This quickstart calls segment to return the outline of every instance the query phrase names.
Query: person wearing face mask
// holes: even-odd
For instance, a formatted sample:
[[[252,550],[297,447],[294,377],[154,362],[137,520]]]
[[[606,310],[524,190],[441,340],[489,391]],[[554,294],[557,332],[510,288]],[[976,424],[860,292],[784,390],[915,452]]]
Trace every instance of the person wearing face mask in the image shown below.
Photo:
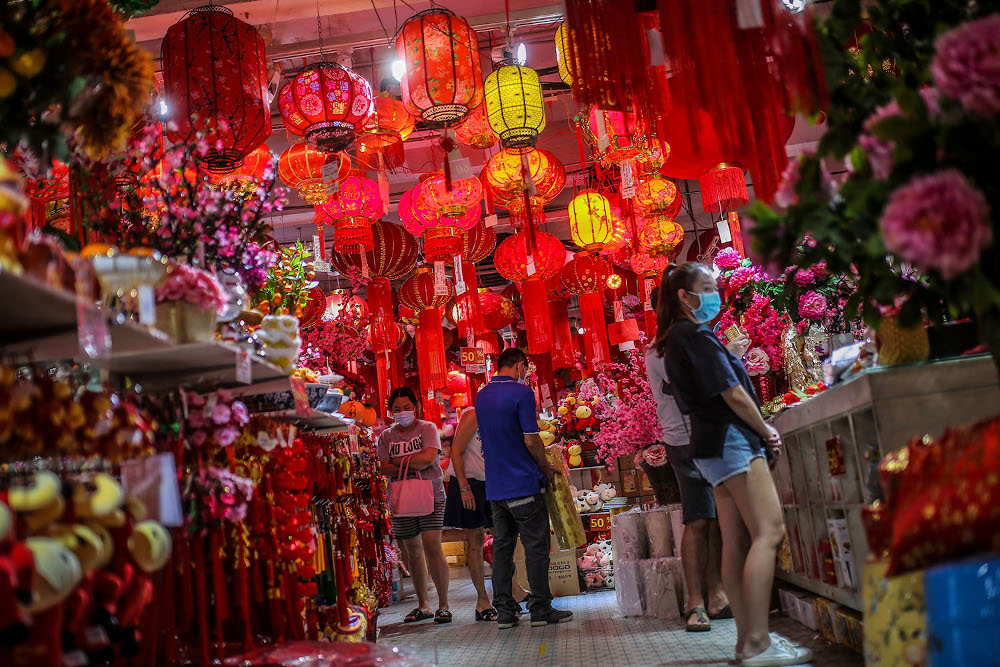
[[[812,652],[769,630],[769,613],[776,554],[786,532],[780,502],[768,465],[768,458],[777,454],[781,445],[780,435],[761,416],[758,399],[743,363],[725,348],[708,324],[720,314],[721,302],[716,279],[705,265],[689,262],[679,267],[672,265],[665,270],[658,295],[657,332],[653,345],[665,361],[666,373],[679,408],[691,419],[691,458],[705,480],[712,485],[723,542],[722,583],[737,624],[736,659],[751,667],[762,667],[805,664],[811,660]]]
[[[505,629],[517,626],[519,607],[512,594],[513,558],[518,534],[524,547],[526,572],[530,590],[527,601],[532,627],[572,620],[572,612],[554,609],[548,580],[550,539],[548,509],[541,491],[553,480],[555,472],[546,460],[545,447],[539,435],[534,391],[524,384],[528,374],[528,361],[524,351],[510,347],[499,355],[497,373],[476,397],[475,412],[482,444],[486,482],[486,497],[491,503],[494,524],[493,605],[497,612],[498,628]]]
[[[433,618],[439,624],[453,621],[448,602],[449,570],[441,543],[445,505],[443,474],[439,461],[441,446],[438,429],[434,423],[418,419],[420,406],[413,391],[407,387],[399,387],[391,392],[387,405],[395,424],[380,435],[377,441],[377,450],[382,474],[392,480],[397,479],[401,469],[407,469],[406,478],[430,480],[434,495],[433,513],[425,516],[409,517],[391,517],[393,533],[403,546],[408,556],[408,566],[419,606],[405,617],[404,622],[409,623]],[[428,568],[438,596],[438,608],[433,614],[429,607],[427,589],[427,572]]]

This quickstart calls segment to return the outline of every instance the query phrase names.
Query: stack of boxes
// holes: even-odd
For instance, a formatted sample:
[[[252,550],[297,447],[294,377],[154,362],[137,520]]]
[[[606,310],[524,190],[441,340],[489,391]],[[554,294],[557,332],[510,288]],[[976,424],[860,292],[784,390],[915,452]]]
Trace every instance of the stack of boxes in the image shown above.
[[[680,530],[674,527],[676,523],[672,514],[676,512],[676,520],[680,518],[680,505],[654,507],[645,511],[637,509],[615,515],[612,521],[612,539],[615,558],[615,590],[619,606],[625,616],[646,616],[669,619],[680,618],[684,602],[684,580],[679,554]]]

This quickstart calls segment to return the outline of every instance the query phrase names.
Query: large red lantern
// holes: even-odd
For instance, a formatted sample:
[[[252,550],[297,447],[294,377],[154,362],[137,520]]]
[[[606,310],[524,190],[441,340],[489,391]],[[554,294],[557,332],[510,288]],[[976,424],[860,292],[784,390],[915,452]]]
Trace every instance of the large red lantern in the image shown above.
[[[551,328],[548,315],[546,281],[556,275],[565,263],[566,251],[561,241],[551,234],[529,228],[506,239],[499,244],[494,254],[494,263],[498,272],[504,277],[518,284],[518,288],[521,293],[530,354],[541,354],[549,351],[551,344]]]
[[[478,209],[482,198],[482,184],[478,178],[474,177],[459,179],[448,179],[442,171],[420,182],[419,192],[420,204],[436,212],[441,219],[449,222],[453,221],[457,224],[475,224],[475,220],[469,223],[467,213],[472,209]]]
[[[487,226],[481,221],[463,233],[464,244],[463,249],[463,256],[466,261],[475,264],[485,259],[495,250],[497,241],[496,235],[493,228]]]
[[[552,201],[564,189],[566,178],[565,169],[561,162],[550,152],[544,149],[532,148],[522,155],[506,149],[492,156],[484,167],[482,176],[491,194],[493,203],[519,217],[524,216],[529,203],[534,213]],[[525,164],[534,189],[534,194],[527,192],[528,184],[525,175]],[[532,217],[542,218],[540,214]]]
[[[456,129],[456,137],[458,141],[478,149],[487,149],[494,145],[499,139],[489,124],[484,103],[480,105],[470,112],[461,124]]]
[[[223,173],[209,173],[209,181],[224,188],[231,187],[244,183],[260,182],[268,168],[272,166],[274,157],[266,144],[262,144],[249,153],[244,159],[242,164],[231,171]]]
[[[366,121],[357,142],[358,146],[359,160],[364,156],[371,156],[372,160],[364,160],[372,168],[383,172],[386,167],[395,168],[402,165],[404,158],[403,143],[415,128],[414,119],[406,110],[402,102],[390,96],[386,93],[376,97],[374,101],[374,112]]]
[[[209,171],[226,172],[239,165],[246,155],[266,140],[271,134],[270,112],[268,108],[268,84],[264,41],[253,27],[235,18],[231,9],[211,4],[191,10],[180,21],[169,28],[162,42],[161,55],[163,66],[165,94],[173,111],[172,124],[168,126],[167,137],[174,142],[188,141],[195,132],[203,132],[211,149],[205,161]]]
[[[428,268],[418,268],[400,287],[399,297],[400,303],[418,312],[417,340],[418,364],[421,380],[421,387],[424,392],[444,387],[447,373],[443,332],[441,324],[441,308],[454,296],[454,289],[449,280],[445,282],[446,289],[444,295],[437,290],[434,275]]]
[[[396,57],[405,63],[405,72],[401,80],[402,98],[408,112],[429,122],[444,124],[455,124],[483,102],[484,91],[480,60],[478,37],[466,20],[445,9],[434,8],[416,14],[403,25],[396,40]]]
[[[490,331],[496,331],[510,326],[516,316],[516,308],[512,302],[501,294],[487,290],[480,292],[480,298],[484,327]]]
[[[608,263],[601,257],[580,253],[562,267],[561,278],[563,286],[569,291],[578,295],[582,323],[585,330],[584,341],[589,354],[587,355],[593,364],[601,363],[610,361],[610,349],[603,305],[603,292],[610,270]]]
[[[330,155],[315,149],[303,142],[293,144],[281,154],[278,163],[278,175],[287,186],[297,191],[306,202],[314,205],[322,203],[327,197],[326,193],[328,184],[323,181],[323,166],[334,159],[339,161],[338,169],[333,181],[340,182],[347,178],[351,168],[350,156],[346,153]]]
[[[374,240],[371,226],[374,220],[378,218],[382,210],[382,202],[378,184],[365,176],[362,170],[352,170],[348,177],[341,182],[338,190],[319,207],[333,225],[335,232],[334,249],[342,253],[357,253],[370,250],[374,247]]]
[[[357,131],[374,110],[372,89],[366,78],[338,64],[322,62],[304,67],[294,78],[283,86],[278,95],[278,105],[287,130],[298,136],[304,136],[311,145],[324,152],[337,152],[348,148],[354,140]]]

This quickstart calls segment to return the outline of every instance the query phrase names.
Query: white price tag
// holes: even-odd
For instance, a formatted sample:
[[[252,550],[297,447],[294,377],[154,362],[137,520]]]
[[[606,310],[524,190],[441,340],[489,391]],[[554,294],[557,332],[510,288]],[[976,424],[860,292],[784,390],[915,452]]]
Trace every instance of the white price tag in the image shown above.
[[[619,344],[619,349],[624,352],[635,349],[635,341],[627,341],[626,342]]]
[[[484,219],[484,223],[487,228],[495,227],[498,223],[498,218],[496,214],[491,214]]]
[[[664,66],[666,62],[661,33],[658,29],[652,28],[646,31],[647,39],[650,55],[650,66]]]
[[[536,272],[536,268],[535,263],[533,256],[528,255],[526,265],[526,273],[528,277],[534,276]]]
[[[334,182],[327,184],[325,192],[326,196],[331,196],[339,193],[340,186],[340,182]]]
[[[251,384],[253,380],[252,369],[252,365],[249,357],[249,353],[244,349],[240,349],[237,353],[235,374],[236,382],[245,385]]]
[[[459,158],[461,159],[449,160],[450,164],[451,177],[452,181],[462,180],[471,178],[473,177],[470,160],[467,158]]]
[[[719,241],[724,244],[732,242],[732,231],[730,225],[729,220],[725,218],[717,222],[717,227],[719,234]]]
[[[427,391],[427,399],[430,400],[434,400],[435,396],[435,393],[433,388],[429,388]]]
[[[457,254],[454,258],[454,275],[456,295],[462,295],[467,291],[462,264],[462,256]]]
[[[154,326],[156,322],[155,295],[153,285],[146,285],[138,286],[138,294],[140,323],[150,326]]]
[[[449,294],[445,270],[445,266],[444,262],[434,262],[434,294],[437,296],[444,296]]]
[[[621,185],[621,192],[622,198],[627,199],[634,198],[636,189],[634,181],[632,165],[631,161],[626,160],[620,163]]]
[[[313,267],[315,272],[320,273],[330,273],[332,269],[330,262],[320,260],[316,260]]]
[[[336,180],[341,167],[341,161],[339,156],[334,153],[322,167],[322,176],[323,182],[329,185],[336,184]]]
[[[597,112],[597,126],[596,131],[597,135],[598,151],[603,152],[608,149],[610,142],[605,124],[604,114],[601,112]]]
[[[317,235],[312,235],[312,255],[314,259],[314,262],[318,260],[320,261],[325,259],[322,255],[320,247],[320,237]]]

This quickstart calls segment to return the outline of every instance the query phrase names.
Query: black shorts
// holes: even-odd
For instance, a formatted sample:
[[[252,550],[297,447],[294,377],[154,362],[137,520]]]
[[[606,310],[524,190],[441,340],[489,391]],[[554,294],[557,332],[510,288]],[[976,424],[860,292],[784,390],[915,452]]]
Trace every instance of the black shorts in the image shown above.
[[[417,517],[391,517],[391,523],[394,537],[398,540],[406,540],[416,537],[421,533],[436,530],[443,530],[443,523],[445,500],[434,500],[434,511],[428,515]]]
[[[666,449],[668,461],[673,469],[678,482],[681,499],[683,519],[684,524],[697,520],[717,518],[714,494],[711,484],[705,480],[694,463],[691,456],[691,445],[675,446],[667,445]]]
[[[447,489],[447,498],[444,516],[444,525],[450,528],[470,529],[481,528],[493,528],[493,519],[491,506],[486,496],[486,485],[484,481],[468,478],[468,483],[475,499],[476,508],[470,511],[463,506],[458,481],[455,477],[451,477]]]

